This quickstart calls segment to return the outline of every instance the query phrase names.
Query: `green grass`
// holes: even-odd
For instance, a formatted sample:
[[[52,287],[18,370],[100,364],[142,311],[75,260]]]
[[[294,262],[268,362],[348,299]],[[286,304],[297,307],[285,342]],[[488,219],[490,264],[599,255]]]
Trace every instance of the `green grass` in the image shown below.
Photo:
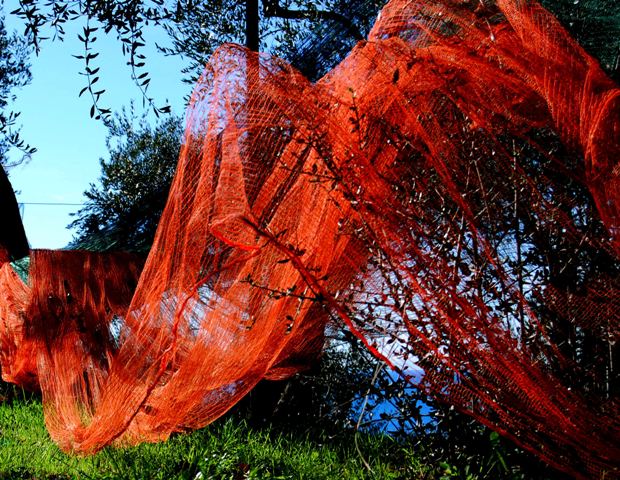
[[[0,404],[0,479],[171,479],[308,479],[312,480],[376,478],[380,479],[421,478],[432,469],[405,460],[403,449],[387,437],[358,435],[361,453],[372,468],[372,474],[367,470],[355,448],[352,436],[330,441],[295,437],[291,434],[280,434],[273,429],[253,429],[234,417],[219,421],[204,429],[188,434],[174,436],[166,442],[123,449],[107,448],[93,457],[80,457],[64,455],[50,439],[44,425],[41,403],[35,400],[16,400],[11,403]]]

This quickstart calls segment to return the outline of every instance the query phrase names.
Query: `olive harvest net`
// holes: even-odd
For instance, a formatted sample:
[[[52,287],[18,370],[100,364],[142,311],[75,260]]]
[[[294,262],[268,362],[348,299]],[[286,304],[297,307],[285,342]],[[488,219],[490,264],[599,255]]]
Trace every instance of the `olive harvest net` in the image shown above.
[[[20,243],[5,241],[5,262],[0,273],[1,369],[5,380],[40,386],[49,434],[67,452],[92,453],[111,443],[121,445],[165,439],[173,432],[202,427],[225,413],[262,379],[283,379],[308,367],[321,353],[327,323],[351,330],[371,352],[420,389],[470,415],[552,465],[579,478],[618,476],[620,459],[617,374],[620,297],[620,89],[543,8],[533,0],[393,0],[385,6],[367,40],[359,43],[342,63],[314,84],[282,60],[225,44],[212,57],[194,91],[175,179],[151,251],[142,270],[141,260],[127,255],[61,251],[32,251],[29,283],[23,283],[8,263]],[[4,191],[2,212],[14,208]]]

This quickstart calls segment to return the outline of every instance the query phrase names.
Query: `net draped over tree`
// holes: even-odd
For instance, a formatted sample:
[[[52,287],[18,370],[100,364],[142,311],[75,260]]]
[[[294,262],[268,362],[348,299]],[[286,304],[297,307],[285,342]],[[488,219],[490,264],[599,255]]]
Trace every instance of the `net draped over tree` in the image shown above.
[[[263,378],[284,378],[304,369],[320,354],[326,323],[346,326],[376,355],[409,381],[515,441],[550,464],[579,478],[617,474],[620,451],[614,346],[619,332],[620,274],[620,90],[544,8],[532,1],[392,1],[383,9],[367,41],[360,42],[340,65],[314,84],[282,60],[228,44],[215,51],[193,93],[177,171],[151,252],[140,275],[140,261],[78,252],[33,252],[30,283],[24,286],[5,263],[2,272],[3,365],[27,365],[20,355],[28,355],[43,396],[46,424],[52,436],[65,451],[92,453],[113,442],[121,445],[167,438],[173,432],[202,427],[225,413]],[[27,349],[4,348],[16,334]]]

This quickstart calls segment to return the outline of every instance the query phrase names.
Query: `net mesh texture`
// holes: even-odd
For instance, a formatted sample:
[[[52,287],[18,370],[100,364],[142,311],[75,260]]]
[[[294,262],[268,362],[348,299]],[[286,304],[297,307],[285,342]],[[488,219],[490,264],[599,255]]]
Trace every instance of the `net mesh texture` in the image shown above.
[[[308,367],[321,355],[327,323],[352,331],[372,353],[422,390],[470,415],[562,471],[581,478],[618,476],[620,453],[616,370],[620,296],[620,89],[562,28],[555,18],[534,1],[393,0],[385,6],[367,40],[359,43],[342,63],[313,84],[283,60],[227,44],[216,50],[194,90],[175,179],[147,262],[129,255],[62,251],[32,251],[29,284],[22,282],[8,262],[24,244],[4,242],[5,261],[0,272],[0,357],[3,379],[41,389],[47,429],[66,452],[93,453],[109,444],[123,445],[166,439],[171,433],[202,427],[225,413],[262,379],[284,379]],[[2,206],[8,218],[14,208],[5,187]]]

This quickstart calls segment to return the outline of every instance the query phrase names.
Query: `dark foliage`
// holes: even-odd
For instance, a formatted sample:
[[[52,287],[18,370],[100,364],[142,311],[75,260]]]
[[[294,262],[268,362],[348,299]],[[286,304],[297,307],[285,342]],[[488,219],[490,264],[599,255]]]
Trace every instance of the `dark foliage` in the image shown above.
[[[143,120],[139,122],[130,116],[124,114],[119,116],[111,123],[108,137],[109,159],[101,161],[102,172],[99,185],[91,184],[89,190],[85,192],[87,204],[75,214],[78,218],[69,226],[79,231],[71,244],[72,248],[99,251],[121,250],[146,253],[150,248],[161,213],[165,205],[178,157],[183,125],[178,117],[168,117],[152,128]]]
[[[260,25],[260,49],[280,56],[288,60],[310,78],[317,79],[341,60],[357,41],[366,36],[385,0],[331,0],[321,3],[311,0],[302,0],[295,2],[284,2],[288,8],[279,5],[283,2],[263,1]],[[172,46],[162,49],[168,55],[182,55],[192,61],[184,72],[187,82],[194,83],[212,52],[223,42],[244,43],[243,23],[245,2],[223,1],[192,4],[193,8],[182,7],[178,24],[169,24],[165,27],[172,41]]]
[[[319,2],[314,0],[283,1],[267,0],[225,0],[198,2],[191,0],[168,2],[164,0],[142,0],[77,3],[67,0],[53,2],[35,1],[22,2],[12,13],[26,22],[25,34],[37,53],[43,41],[51,37],[62,40],[65,35],[64,27],[69,23],[80,22],[83,28],[77,37],[83,45],[83,53],[76,57],[84,62],[83,74],[87,80],[79,95],[88,94],[93,101],[89,116],[108,122],[112,121],[112,113],[101,100],[106,91],[96,84],[103,73],[97,65],[98,52],[96,46],[97,36],[113,34],[120,41],[123,53],[131,70],[131,78],[141,92],[145,101],[157,115],[170,112],[170,106],[159,106],[147,91],[152,78],[148,70],[148,61],[144,52],[146,43],[144,34],[147,28],[161,27],[171,36],[171,46],[158,46],[165,54],[185,56],[192,62],[184,74],[193,83],[212,51],[224,42],[236,42],[284,56],[298,49],[308,31],[316,27],[323,34],[333,29],[349,39],[343,44],[337,42],[329,48],[341,50],[352,44],[351,40],[359,39],[377,14],[378,8],[362,15],[364,21],[357,25],[361,13],[370,5],[380,5],[386,1],[359,2],[364,8],[351,10],[357,2],[349,0],[331,0]],[[258,33],[258,38],[249,38],[251,32]]]
[[[590,54],[597,58],[609,75],[617,81],[620,81],[620,3],[616,0],[542,0],[542,4],[557,16],[564,26],[579,42],[582,47]]]

